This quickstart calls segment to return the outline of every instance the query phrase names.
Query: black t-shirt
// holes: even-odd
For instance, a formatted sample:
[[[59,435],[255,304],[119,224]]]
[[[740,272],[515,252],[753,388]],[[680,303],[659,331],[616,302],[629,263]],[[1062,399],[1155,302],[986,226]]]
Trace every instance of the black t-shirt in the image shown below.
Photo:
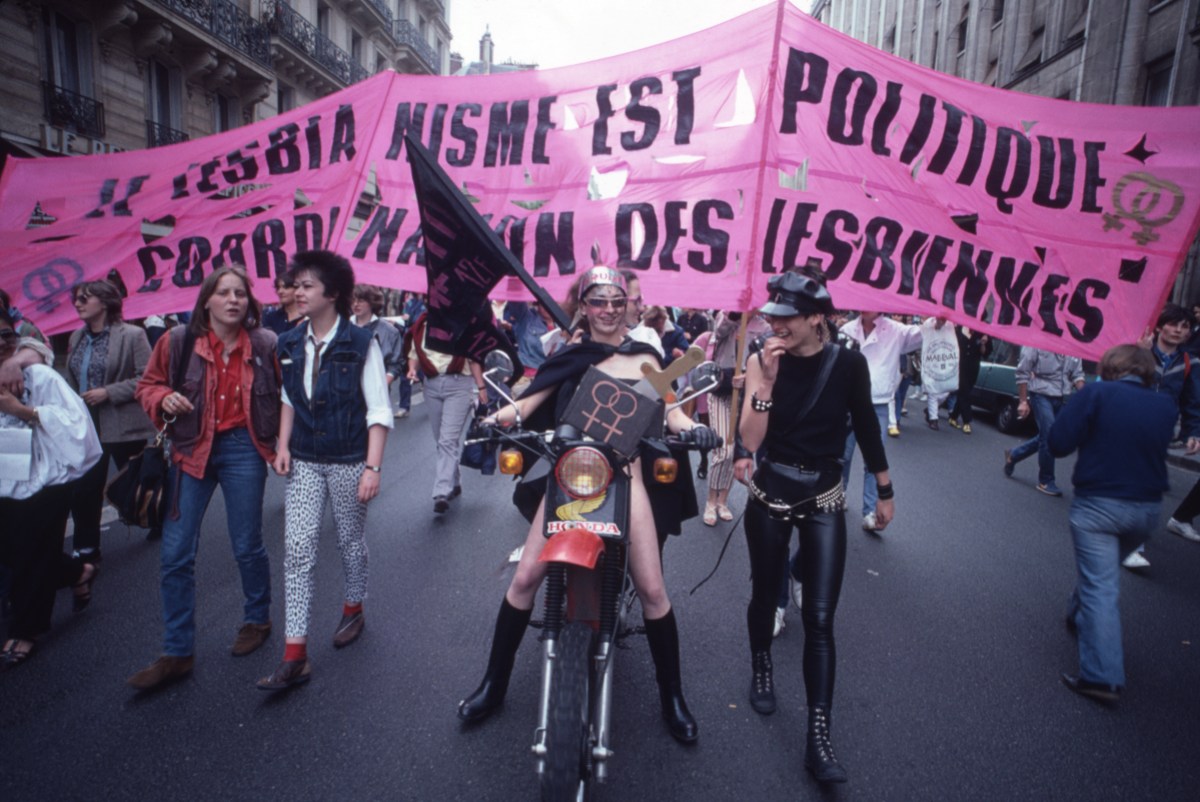
[[[820,397],[803,419],[797,422],[796,417],[807,399],[809,390],[818,377],[822,357],[820,353],[806,358],[785,353],[781,356],[779,370],[772,394],[773,406],[769,413],[767,434],[764,443],[769,459],[785,463],[817,466],[842,458],[851,423],[869,471],[880,472],[888,467],[879,424],[872,402],[869,369],[865,358],[859,352],[838,348],[834,366]]]

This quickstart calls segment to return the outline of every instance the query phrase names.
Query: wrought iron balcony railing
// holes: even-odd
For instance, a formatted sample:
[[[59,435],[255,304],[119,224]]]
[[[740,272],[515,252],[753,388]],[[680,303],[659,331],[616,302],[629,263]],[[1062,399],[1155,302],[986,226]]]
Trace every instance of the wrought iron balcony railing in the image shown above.
[[[370,77],[370,72],[360,64],[352,61],[351,64],[351,78],[350,83],[357,83]]]
[[[440,73],[440,65],[437,54],[433,47],[426,42],[416,27],[409,21],[405,19],[395,20],[395,38],[398,44],[410,47],[415,51],[420,59],[428,66],[432,73],[436,74]]]
[[[155,0],[158,4],[176,13],[267,68],[272,66],[270,47],[270,33],[265,25],[244,12],[230,0]]]
[[[183,142],[190,140],[188,134],[151,120],[146,120],[147,147],[151,148]]]
[[[347,52],[335,44],[314,25],[281,0],[275,0],[264,11],[266,24],[272,34],[278,36],[322,67],[344,85],[353,82],[352,58]]]
[[[105,134],[104,106],[101,102],[47,82],[42,81],[45,117],[52,126],[73,130],[78,133],[101,139]]]
[[[394,20],[394,16],[386,1],[387,0],[367,0],[368,3],[385,19],[390,33]]]

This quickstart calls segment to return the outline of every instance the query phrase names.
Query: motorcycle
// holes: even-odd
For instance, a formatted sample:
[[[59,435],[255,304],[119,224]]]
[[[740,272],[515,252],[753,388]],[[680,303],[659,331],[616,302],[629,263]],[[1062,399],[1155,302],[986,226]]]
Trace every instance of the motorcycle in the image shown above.
[[[543,801],[591,799],[597,783],[605,783],[613,754],[611,724],[614,658],[620,642],[639,631],[626,623],[635,596],[628,571],[631,465],[636,458],[653,459],[654,482],[675,482],[679,467],[670,448],[696,449],[687,434],[663,437],[665,413],[719,386],[721,369],[709,361],[694,368],[691,391],[679,399],[670,388],[672,378],[701,361],[700,349],[694,350],[663,373],[644,366],[645,379],[632,389],[591,370],[577,389],[571,408],[553,431],[526,431],[519,417],[512,428],[485,427],[472,433],[467,442],[495,442],[504,446],[498,458],[500,473],[522,474],[526,454],[539,458],[546,480],[544,536],[548,539],[538,560],[549,565],[544,587],[541,643],[543,654],[538,716],[532,747]],[[504,353],[496,352],[486,358],[484,378],[498,398],[511,405],[506,382],[511,378],[512,364]],[[537,465],[526,479],[537,478]]]

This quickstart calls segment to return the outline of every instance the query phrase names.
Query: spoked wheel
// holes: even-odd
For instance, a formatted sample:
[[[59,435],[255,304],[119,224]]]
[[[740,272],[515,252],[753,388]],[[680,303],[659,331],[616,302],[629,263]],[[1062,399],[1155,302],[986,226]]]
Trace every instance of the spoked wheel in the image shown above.
[[[571,622],[564,627],[558,639],[558,657],[553,669],[546,743],[547,749],[541,787],[542,802],[564,802],[589,799],[591,795],[590,680],[589,660],[593,630],[583,623]]]

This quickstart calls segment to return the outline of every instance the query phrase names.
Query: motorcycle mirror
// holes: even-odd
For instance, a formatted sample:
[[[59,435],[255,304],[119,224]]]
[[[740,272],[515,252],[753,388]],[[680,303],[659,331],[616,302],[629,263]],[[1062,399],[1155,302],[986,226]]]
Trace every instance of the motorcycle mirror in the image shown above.
[[[508,354],[500,350],[494,350],[487,354],[485,358],[484,365],[485,370],[495,378],[498,382],[506,384],[512,378],[514,370],[514,366],[512,361]]]
[[[713,361],[707,361],[702,363],[694,369],[691,383],[693,387],[700,388],[698,392],[706,392],[719,386],[722,372],[720,367]]]
[[[516,423],[519,428],[521,424],[520,409],[515,403],[508,386],[514,372],[514,366],[511,358],[504,352],[500,350],[495,350],[485,355],[483,378],[486,384],[506,403],[514,406],[516,413]]]

